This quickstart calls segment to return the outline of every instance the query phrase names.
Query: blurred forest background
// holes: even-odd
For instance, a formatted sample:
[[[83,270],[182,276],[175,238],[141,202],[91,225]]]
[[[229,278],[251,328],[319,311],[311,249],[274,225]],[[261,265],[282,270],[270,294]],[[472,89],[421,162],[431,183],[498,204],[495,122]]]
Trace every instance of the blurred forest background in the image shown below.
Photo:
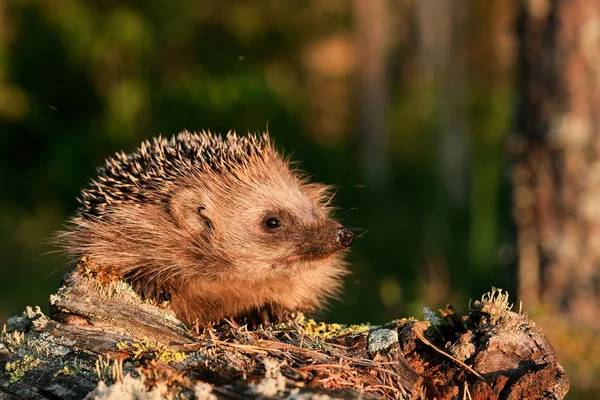
[[[520,302],[550,337],[573,383],[572,398],[597,398],[600,391],[599,287],[600,283],[600,187],[600,121],[592,113],[600,108],[600,6],[593,0],[498,0],[455,2],[448,0],[308,0],[162,1],[0,0],[0,322],[29,305],[44,305],[69,267],[47,240],[77,208],[76,198],[102,161],[117,150],[133,151],[145,137],[174,134],[184,129],[245,132],[269,129],[277,144],[317,180],[338,186],[336,201],[345,225],[368,230],[354,245],[350,259],[352,272],[343,297],[323,317],[330,321],[380,323],[403,316],[422,318],[422,306],[441,307],[449,301],[466,314],[468,302],[494,286],[510,290],[518,311]]]

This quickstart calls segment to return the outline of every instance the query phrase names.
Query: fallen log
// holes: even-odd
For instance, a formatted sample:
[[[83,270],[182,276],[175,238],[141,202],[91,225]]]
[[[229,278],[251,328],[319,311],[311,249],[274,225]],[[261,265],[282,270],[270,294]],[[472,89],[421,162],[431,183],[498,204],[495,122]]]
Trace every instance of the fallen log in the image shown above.
[[[0,399],[108,399],[195,398],[199,399],[254,398],[369,398],[442,399],[562,399],[568,391],[569,383],[552,347],[540,329],[524,314],[511,311],[507,293],[495,288],[472,305],[467,316],[461,318],[450,305],[438,315],[427,310],[427,320],[401,319],[382,326],[325,324],[309,320],[300,314],[284,323],[250,329],[231,320],[206,328],[189,329],[176,319],[166,303],[158,304],[140,298],[126,283],[99,275],[94,267],[83,260],[74,271],[66,276],[60,289],[50,300],[52,312],[49,318],[38,309],[28,307],[22,315],[9,319],[0,336]]]

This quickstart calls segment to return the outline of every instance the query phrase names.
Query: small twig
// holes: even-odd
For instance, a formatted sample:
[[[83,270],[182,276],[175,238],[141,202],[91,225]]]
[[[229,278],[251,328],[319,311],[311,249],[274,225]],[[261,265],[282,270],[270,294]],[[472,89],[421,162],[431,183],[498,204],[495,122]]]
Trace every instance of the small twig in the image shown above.
[[[468,390],[467,382],[464,382],[464,391],[463,400],[466,400],[468,395],[468,399],[471,400],[472,400],[469,389]]]
[[[213,343],[216,345],[220,345],[226,347],[234,348],[257,353],[262,354],[269,354],[269,351],[279,354],[282,352],[277,349],[267,349],[257,346],[248,345],[232,343],[218,340],[213,338]]]
[[[339,358],[350,362],[355,365],[369,367],[375,367],[387,365],[397,365],[397,361],[382,362],[370,360],[370,359],[347,357],[349,356],[338,355]]]
[[[307,354],[313,356],[314,358],[325,359],[330,359],[326,355],[312,350],[301,348],[295,345],[284,343],[277,342],[269,340],[261,340],[260,343],[268,346],[268,348],[284,349],[293,350],[299,353],[303,354]]]
[[[418,332],[414,332],[419,339],[424,343],[429,346],[436,351],[454,361],[465,368],[472,373],[481,379],[484,380],[484,378],[476,371],[472,368],[466,364],[440,349],[427,340],[423,335]]]
[[[302,371],[314,369],[324,369],[331,368],[348,369],[348,365],[332,364],[313,364],[315,365],[310,365],[296,368],[297,370]]]
[[[385,388],[383,389],[393,390],[394,392],[398,392],[401,390],[399,389],[391,386],[378,384],[373,384],[364,388],[364,391],[370,391],[381,390],[378,388]],[[374,388],[375,389],[370,389],[370,388]]]
[[[345,350],[349,350],[353,349],[357,347],[358,343],[351,347],[344,346],[328,342],[327,343],[328,345],[333,347]]]
[[[237,330],[239,330],[243,327],[241,326],[235,322],[226,318],[222,319],[229,325]]]

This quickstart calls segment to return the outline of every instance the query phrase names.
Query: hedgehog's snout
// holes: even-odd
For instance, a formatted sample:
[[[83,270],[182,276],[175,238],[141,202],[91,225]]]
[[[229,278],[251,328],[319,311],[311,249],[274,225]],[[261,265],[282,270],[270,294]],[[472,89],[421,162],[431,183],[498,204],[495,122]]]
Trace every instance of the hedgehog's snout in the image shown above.
[[[354,239],[354,235],[352,231],[348,228],[344,227],[341,227],[337,229],[337,241],[344,247],[348,247],[352,244]]]

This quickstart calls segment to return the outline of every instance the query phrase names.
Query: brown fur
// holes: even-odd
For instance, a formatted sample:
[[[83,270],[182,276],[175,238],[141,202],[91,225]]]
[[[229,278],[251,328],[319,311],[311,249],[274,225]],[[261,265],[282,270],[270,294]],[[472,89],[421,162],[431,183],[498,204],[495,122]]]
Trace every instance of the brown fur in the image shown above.
[[[325,185],[309,183],[276,152],[266,135],[243,137],[228,135],[223,139],[209,133],[195,134],[185,132],[170,141],[161,138],[145,143],[132,155],[118,154],[99,170],[99,177],[82,195],[82,210],[73,220],[73,230],[60,234],[59,239],[73,257],[87,256],[95,264],[115,267],[143,296],[168,300],[178,317],[187,323],[216,322],[225,317],[241,317],[265,308],[287,311],[310,310],[321,307],[327,299],[338,294],[346,269],[342,260],[342,252],[349,244],[342,244],[338,236],[341,226],[330,217],[329,190]],[[264,222],[273,215],[284,224],[275,230],[267,229]]]

